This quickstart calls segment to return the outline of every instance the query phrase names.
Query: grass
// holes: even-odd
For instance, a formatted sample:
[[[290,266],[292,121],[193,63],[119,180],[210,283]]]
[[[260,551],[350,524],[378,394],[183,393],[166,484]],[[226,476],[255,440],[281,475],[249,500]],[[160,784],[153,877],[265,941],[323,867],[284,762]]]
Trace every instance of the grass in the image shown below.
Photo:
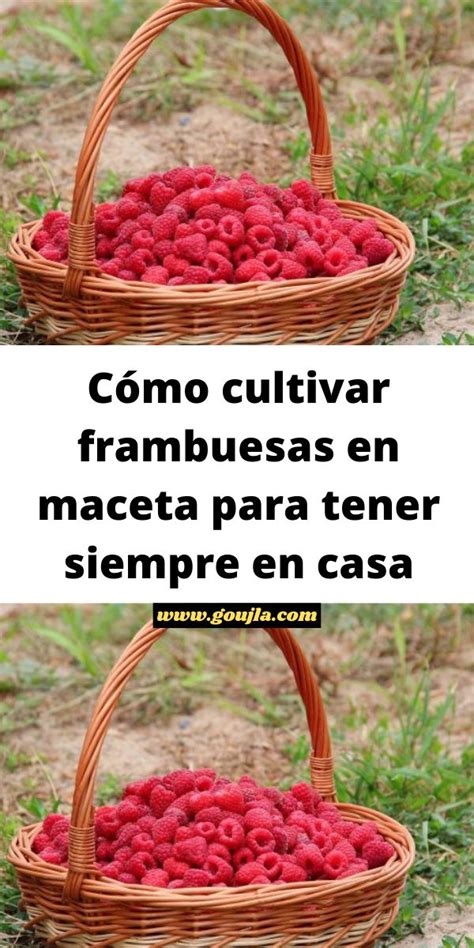
[[[411,933],[421,938],[427,913],[447,904],[460,909],[469,903],[470,792],[474,754],[466,742],[460,742],[460,718],[454,688],[440,684],[449,668],[463,668],[463,647],[472,626],[474,608],[467,606],[326,606],[321,633],[303,632],[303,644],[318,669],[332,726],[339,798],[386,811],[409,827],[415,839],[418,857],[402,901],[399,917],[386,942],[395,943]],[[6,726],[0,731],[0,761],[7,804],[0,820],[0,860],[18,823],[39,820],[50,810],[67,808],[47,746],[41,747],[42,759],[28,753],[22,736],[35,735],[38,721],[51,720],[53,728],[61,727],[64,742],[71,727],[76,741],[101,680],[133,630],[147,617],[142,606],[92,607],[32,607],[12,616],[4,636],[0,664],[1,717]],[[171,727],[180,732],[203,706],[210,706],[217,718],[222,711],[235,719],[235,744],[241,744],[240,726],[253,729],[262,762],[277,738],[287,760],[272,779],[290,784],[306,774],[307,743],[299,704],[289,677],[282,678],[281,658],[261,633],[190,633],[177,631],[163,638],[128,685],[116,716],[121,730],[143,739],[145,727],[159,741]],[[4,864],[0,887],[0,923],[7,939],[16,939],[21,921],[14,878]],[[96,795],[100,804],[115,800],[133,772],[102,773]],[[363,701],[344,697],[347,685],[356,682],[367,698]],[[337,672],[326,675],[319,654],[332,656]],[[472,948],[465,937],[443,945]],[[236,747],[229,743],[229,761],[236,760]],[[48,629],[56,634],[38,635],[38,629]],[[31,942],[23,936],[18,943],[24,948]],[[58,779],[65,781],[62,767]]]

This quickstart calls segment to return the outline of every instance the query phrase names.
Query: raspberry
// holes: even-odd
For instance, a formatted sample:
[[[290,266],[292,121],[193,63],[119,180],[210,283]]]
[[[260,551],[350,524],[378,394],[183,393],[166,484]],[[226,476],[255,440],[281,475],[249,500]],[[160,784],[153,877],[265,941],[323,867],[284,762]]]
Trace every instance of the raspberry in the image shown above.
[[[35,837],[32,845],[33,851],[38,854],[42,852],[45,849],[51,847],[51,841],[50,836],[45,832],[43,831],[38,833]]]
[[[271,882],[280,877],[282,870],[283,862],[281,856],[274,852],[269,852],[257,856],[257,864],[261,865],[265,871],[265,873]]]
[[[148,250],[144,249],[140,249],[133,252],[128,259],[127,264],[128,268],[134,272],[138,276],[142,276],[147,269],[153,266],[155,262],[153,254]]]
[[[241,185],[234,181],[229,181],[216,187],[213,193],[214,200],[221,206],[235,210],[243,211],[245,206],[245,197]]]
[[[199,189],[206,189],[211,188],[214,179],[213,175],[206,171],[202,171],[195,175],[195,187]]]
[[[178,821],[175,816],[168,814],[157,820],[152,832],[153,839],[155,844],[172,842],[174,840],[176,832],[178,828]]]
[[[133,854],[131,848],[126,846],[121,847],[117,848],[114,854],[114,861],[123,865],[126,866]],[[97,848],[96,852],[99,853],[99,848]],[[102,843],[101,846],[107,845]]]
[[[363,242],[362,249],[362,253],[366,258],[369,266],[380,264],[384,262],[391,254],[395,249],[395,248],[392,242],[382,236],[374,236]]]
[[[169,275],[167,270],[161,266],[157,265],[148,268],[142,275],[141,280],[144,282],[160,285],[166,285],[168,282]]]
[[[148,870],[155,868],[154,860],[150,852],[140,851],[134,853],[128,861],[127,870],[129,872],[139,880],[143,877]]]
[[[129,799],[125,799],[117,805],[115,812],[121,824],[137,822],[140,817],[140,807],[136,803]]]
[[[179,861],[173,855],[173,857],[166,859],[163,864],[163,869],[169,876],[171,880],[178,879],[182,879],[185,873],[189,869],[189,865],[183,861]]]
[[[246,812],[244,820],[244,824],[246,831],[249,831],[256,828],[262,828],[272,830],[273,822],[272,817],[268,811],[258,806],[254,806]]]
[[[217,225],[212,219],[204,217],[194,222],[195,232],[204,235],[208,241],[212,239],[216,234],[217,230]]]
[[[256,862],[244,864],[237,872],[234,877],[234,885],[243,885],[252,884],[255,879],[261,877],[264,870],[261,864]],[[266,883],[269,880],[265,878]]]
[[[201,837],[195,837],[190,839],[180,841],[175,843],[174,850],[175,857],[180,861],[185,862],[192,866],[202,867],[207,859],[208,849],[206,841]]]
[[[194,827],[188,826],[179,826],[175,834],[175,842],[194,838]]]
[[[337,850],[333,850],[327,854],[324,860],[323,871],[325,876],[330,879],[335,879],[339,877],[340,873],[346,871],[349,865],[349,860],[345,854]]]
[[[238,820],[232,817],[230,817],[223,820],[219,825],[217,831],[217,837],[218,841],[229,849],[233,850],[241,847],[244,841],[245,836],[243,827]]]
[[[178,255],[185,258],[192,263],[203,264],[208,252],[208,243],[204,235],[200,234],[194,234],[176,240],[175,247]]]
[[[189,262],[173,253],[165,256],[163,260],[163,266],[169,273],[171,277],[182,277],[184,273],[188,268]]]
[[[69,218],[66,213],[59,211],[48,211],[43,219],[43,228],[51,235],[55,235],[60,230],[68,226],[69,222]]]
[[[231,783],[226,786],[218,790],[215,796],[216,804],[224,810],[228,810],[237,813],[243,814],[245,803],[242,792],[239,786],[235,783]]]
[[[156,217],[154,213],[149,211],[140,215],[137,219],[137,224],[139,224],[142,229],[148,231],[150,234],[154,225],[156,221]]]
[[[324,255],[318,243],[310,240],[309,241],[299,242],[296,246],[295,250],[297,261],[303,265],[310,276],[314,276],[323,269],[324,261]]]
[[[173,255],[174,247],[173,241],[166,239],[155,242],[153,249],[153,253],[156,259],[160,264],[164,259],[167,255]]]
[[[378,836],[378,827],[374,822],[366,821],[355,828],[348,838],[350,843],[354,846],[357,851],[360,851],[364,845]]]
[[[195,177],[195,171],[191,168],[184,167],[174,169],[170,172],[167,172],[164,176],[165,183],[173,188],[178,194],[188,190],[194,187]]]
[[[314,814],[314,793],[311,787],[307,783],[301,782],[291,787],[291,792],[294,798],[302,804],[305,813],[310,814]]]
[[[363,845],[362,850],[362,857],[367,863],[369,869],[377,868],[383,866],[395,853],[393,846],[378,836]]]
[[[232,257],[234,265],[237,269],[242,263],[244,263],[249,260],[255,259],[255,253],[253,249],[247,244],[242,244],[234,250]]]
[[[231,252],[230,248],[227,244],[222,241],[218,240],[211,240],[208,247],[209,253],[216,253],[224,257],[229,260],[231,259]]]
[[[170,889],[174,889],[183,888],[184,884],[182,879],[176,878],[171,881],[168,885],[169,890]]]
[[[43,832],[46,833],[52,840],[60,833],[68,831],[69,827],[69,819],[60,814],[50,814],[43,820]]]
[[[349,263],[344,269],[340,271],[339,276],[347,275],[351,273],[359,271],[362,269],[367,268],[368,264],[364,257],[362,263],[360,258],[355,258],[349,262]]]
[[[194,791],[195,784],[195,778],[192,772],[185,770],[180,770],[169,773],[164,779],[164,785],[173,791],[178,798]]]
[[[119,200],[115,206],[116,208],[116,213],[120,221],[133,220],[139,217],[142,212],[143,214],[143,209],[141,205],[128,197]]]
[[[139,225],[138,221],[134,220],[126,220],[119,226],[118,231],[118,238],[120,239],[119,243],[130,243],[133,235],[141,230],[141,226]]]
[[[349,232],[351,241],[360,249],[365,241],[375,236],[378,229],[377,221],[370,219],[365,219],[358,221],[351,221],[351,226]]]
[[[126,264],[133,251],[130,243],[120,243],[115,250],[115,258],[119,260],[124,264]]]
[[[210,873],[203,869],[187,869],[183,877],[183,887],[207,887],[211,880]]]
[[[209,847],[209,855],[214,855],[219,857],[230,863],[231,861],[231,854],[229,849],[225,846],[220,843],[212,842]]]
[[[96,220],[96,233],[99,235],[105,235],[111,237],[115,237],[121,226],[121,219],[116,212],[112,212]]]
[[[317,846],[312,844],[298,846],[295,851],[295,855],[297,862],[305,871],[308,878],[315,879],[320,875],[323,869],[324,862],[324,858],[321,852]]]
[[[349,867],[338,875],[338,879],[342,879],[347,878],[360,873],[367,870],[368,866],[363,860],[358,860],[349,865]]]
[[[142,877],[141,882],[142,885],[147,885],[157,887],[167,887],[169,882],[169,875],[161,869],[156,868],[150,870]]]
[[[131,839],[131,848],[134,853],[152,853],[155,844],[151,836],[145,833],[138,833]]]
[[[281,271],[283,261],[280,253],[276,250],[267,250],[259,253],[256,259],[260,261],[263,265],[266,273],[272,278],[273,278],[279,275]]]
[[[185,285],[200,284],[206,284],[210,282],[211,273],[203,266],[189,266],[185,271],[183,275],[183,282]]]
[[[164,786],[156,785],[152,790],[150,794],[150,808],[155,817],[162,817],[166,810],[175,800],[175,796],[174,792],[165,788]]]
[[[112,260],[101,263],[101,268],[102,272],[110,276],[114,277],[118,277],[121,267],[122,263],[120,260],[112,259]]]
[[[254,281],[257,275],[261,273],[261,262],[253,259],[240,264],[235,273],[235,279],[237,283],[242,283]]]
[[[342,820],[332,825],[333,831],[339,833],[339,835],[343,837],[348,839],[353,831],[358,828],[358,824],[348,821]]]
[[[282,263],[281,276],[284,280],[291,280],[302,279],[306,277],[306,270],[304,266],[296,260],[294,261],[290,259],[283,259]]]
[[[233,870],[231,865],[224,859],[216,855],[210,854],[206,863],[205,868],[210,877],[210,881],[214,884],[219,884],[230,885],[233,878]]]
[[[211,281],[223,280],[226,282],[232,282],[233,278],[233,268],[231,262],[219,254],[215,253],[209,253],[205,261],[205,267],[209,272]]]
[[[41,251],[41,255],[46,259],[56,263],[62,262],[63,258],[63,254],[61,250],[53,243],[49,243],[42,247]]]
[[[125,884],[137,884],[137,878],[131,873],[122,871],[118,877],[118,881],[119,881]]]
[[[250,228],[247,232],[247,236],[246,238],[249,245],[256,253],[266,250],[272,249],[275,247],[276,239],[271,229],[264,225],[257,225]]]
[[[173,202],[167,206],[166,211],[166,215],[171,215],[177,218],[178,223],[186,222],[189,216],[187,208],[183,206],[186,202],[185,201],[185,195],[179,195]],[[180,200],[180,203],[177,201]]]
[[[324,257],[324,271],[326,275],[333,276],[338,275],[349,263],[348,255],[341,248],[333,247],[327,251]]]
[[[148,801],[151,788],[148,786],[151,780],[158,779],[160,778],[149,778],[149,780],[144,780],[136,781],[126,786],[123,795],[123,799],[127,796],[137,796],[143,800]]]
[[[336,239],[334,246],[340,248],[347,254],[350,262],[356,255],[356,250],[355,246],[351,240],[346,236],[341,236]]]
[[[256,828],[249,832],[246,837],[246,845],[257,855],[267,852],[273,851],[275,848],[275,839],[273,835],[269,830],[262,828]]]
[[[180,286],[185,284],[185,279],[181,276],[177,276],[170,278],[168,282],[168,286],[176,286],[180,285]]]
[[[173,856],[173,845],[170,843],[161,843],[157,845],[153,851],[153,857],[158,864],[164,864],[165,860]]]
[[[319,201],[320,195],[318,191],[312,187],[312,186],[307,180],[302,179],[295,182],[291,185],[291,190],[296,197],[302,200],[305,209],[311,211],[314,209],[315,202]]]
[[[231,248],[235,248],[244,242],[245,232],[242,222],[231,214],[227,214],[217,223],[217,238],[226,244]]]
[[[212,842],[216,838],[217,832],[216,826],[211,822],[207,822],[201,821],[194,824],[194,831],[197,836],[200,836],[205,839],[208,844]]]
[[[53,865],[61,865],[65,861],[62,853],[60,853],[57,849],[50,845],[50,846],[44,848],[41,852],[41,859],[44,861]]]
[[[259,225],[268,227],[271,229],[273,225],[273,217],[269,208],[264,205],[258,204],[254,204],[245,211],[244,218],[244,223],[246,228],[249,229],[254,226],[258,226]]]
[[[166,213],[158,218],[156,218],[152,227],[152,232],[155,242],[171,239],[174,237],[179,222],[177,217],[173,214]]]
[[[41,228],[35,235],[33,241],[33,248],[36,250],[40,250],[50,242],[51,236],[49,232],[45,228]]]
[[[280,854],[285,854],[288,850],[288,835],[286,829],[282,827],[274,825],[272,830],[275,841],[275,851]]]
[[[119,834],[121,827],[121,823],[115,814],[109,815],[96,815],[95,822],[96,832],[107,839],[115,839]]]
[[[334,847],[334,850],[342,852],[346,855],[349,863],[353,862],[356,857],[356,851],[353,845],[349,841],[348,839],[343,838],[342,840],[338,841]]]
[[[201,208],[205,207],[214,203],[216,199],[215,192],[210,188],[204,188],[202,189],[195,189],[189,192],[189,196],[188,201],[190,209],[195,212]]]
[[[305,870],[299,865],[284,859],[282,862],[282,868],[280,877],[281,881],[288,883],[306,881],[307,877]]]
[[[122,868],[122,864],[117,864],[113,862],[106,866],[102,867],[101,872],[102,876],[118,881]],[[134,882],[136,881],[134,877],[132,877]]]
[[[97,258],[108,259],[112,258],[114,250],[113,241],[109,238],[103,237],[97,241],[96,248],[96,254]],[[55,241],[58,247],[57,237]]]
[[[151,183],[148,178],[130,179],[125,185],[123,191],[123,196],[124,196],[130,193],[134,193],[139,194],[141,198],[147,200],[149,197],[151,187]]]
[[[314,822],[313,827],[315,832],[321,833],[326,836],[332,832],[332,824],[328,820],[318,817]],[[317,807],[318,813],[319,813],[321,807]]]
[[[245,846],[243,846],[233,852],[232,860],[234,867],[237,871],[242,865],[255,861],[255,855],[252,850]]]
[[[341,218],[341,213],[335,202],[325,199],[320,199],[315,206],[316,213],[323,215],[332,222]]]
[[[287,249],[289,241],[288,234],[288,228],[283,224],[277,223],[273,223],[273,231],[275,238],[275,249],[278,251],[283,251]]]
[[[153,209],[158,215],[162,213],[166,207],[170,204],[172,200],[176,198],[176,193],[174,189],[169,187],[162,182],[156,182],[153,186],[150,192],[149,201]]]

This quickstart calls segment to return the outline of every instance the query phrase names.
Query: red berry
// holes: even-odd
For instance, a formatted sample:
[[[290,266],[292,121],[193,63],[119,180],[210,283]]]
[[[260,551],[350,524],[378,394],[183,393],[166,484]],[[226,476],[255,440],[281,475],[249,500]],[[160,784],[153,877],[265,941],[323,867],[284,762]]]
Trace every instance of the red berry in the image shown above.
[[[362,850],[362,857],[367,863],[369,869],[377,868],[383,866],[395,853],[393,846],[378,836],[363,845]]]
[[[283,259],[282,263],[281,276],[284,280],[294,280],[306,278],[306,269],[302,264],[295,260],[287,259]]]
[[[205,839],[208,844],[212,842],[216,838],[217,832],[216,826],[211,822],[199,821],[194,824],[193,830],[196,835],[201,837]]]
[[[272,817],[268,811],[256,805],[246,812],[244,819],[244,824],[246,832],[256,828],[262,828],[272,830],[273,826],[273,822]]]
[[[33,841],[32,848],[34,852],[39,854],[45,849],[51,847],[51,841],[50,836],[45,832],[43,831],[38,833],[35,837]]]
[[[376,235],[363,242],[362,249],[362,253],[366,258],[369,266],[380,264],[384,262],[393,252],[395,248],[392,242],[382,236]]]
[[[312,844],[298,846],[295,851],[295,855],[297,862],[305,871],[308,878],[315,879],[322,873],[324,861],[324,857],[318,847]]]
[[[348,265],[349,261],[347,253],[339,247],[333,247],[327,251],[324,257],[324,263],[323,265],[325,273],[330,276],[336,276]]]
[[[208,243],[204,234],[194,234],[192,235],[183,237],[176,240],[175,247],[178,255],[185,258],[192,263],[203,264],[208,252]]]
[[[274,250],[268,250],[258,253],[256,259],[262,263],[266,273],[272,278],[276,277],[281,273],[283,261],[280,251]]]
[[[220,884],[229,885],[232,883],[233,875],[233,870],[231,865],[224,859],[210,853],[205,866],[206,871],[209,873],[210,879],[213,884]]]
[[[272,832],[270,830],[262,828],[256,828],[247,833],[246,840],[246,845],[257,855],[267,852],[273,851],[275,848],[275,839]]]
[[[207,859],[208,851],[208,847],[206,841],[202,837],[196,836],[193,838],[179,841],[175,843],[174,849],[175,857],[179,860],[187,863],[193,866],[202,867]]]
[[[148,852],[136,852],[130,859],[127,866],[127,871],[131,873],[136,879],[141,880],[147,871],[155,867],[152,855]]]
[[[142,282],[152,283],[159,285],[164,285],[168,283],[169,275],[168,271],[162,266],[157,265],[149,268],[143,273],[141,278]]]
[[[161,869],[156,868],[148,871],[141,879],[141,885],[148,885],[158,887],[167,887],[170,880],[168,874]]]
[[[150,794],[150,807],[153,814],[159,819],[164,814],[166,810],[175,800],[175,796],[174,792],[167,789],[163,786],[157,785],[152,790]]]
[[[189,266],[183,274],[183,283],[188,285],[195,284],[205,284],[209,283],[211,274],[207,268],[199,266]]]
[[[271,228],[264,225],[257,225],[252,227],[247,231],[246,240],[252,249],[257,253],[266,250],[272,249],[275,247],[276,239]]]
[[[323,872],[326,877],[330,879],[335,879],[339,877],[340,873],[344,872],[349,867],[349,860],[345,854],[337,850],[333,850],[327,854],[324,860]]]
[[[156,214],[161,214],[176,196],[176,193],[174,189],[169,187],[162,182],[156,182],[153,186],[150,192],[149,200],[152,207]]]
[[[219,240],[226,244],[231,248],[235,248],[244,242],[245,232],[242,222],[236,217],[231,214],[227,214],[217,223],[217,236]]]
[[[127,260],[127,267],[131,270],[138,276],[142,276],[147,269],[153,266],[155,262],[153,254],[148,249],[140,249],[134,251]]]
[[[211,881],[211,877],[210,873],[203,869],[188,869],[183,876],[183,887],[207,887]]]
[[[184,273],[189,267],[189,263],[186,259],[179,257],[175,253],[166,255],[163,259],[163,266],[169,273],[171,277],[182,277]]]
[[[217,831],[217,841],[231,850],[240,848],[244,841],[245,836],[243,827],[238,820],[233,817],[228,817],[219,824]]]
[[[170,843],[160,843],[155,846],[153,853],[153,858],[155,859],[156,863],[161,865],[164,864],[165,860],[173,856],[173,845]]]
[[[300,865],[291,862],[286,859],[283,859],[281,873],[280,877],[281,881],[288,883],[295,882],[306,881],[307,877],[305,870]]]
[[[165,860],[163,864],[163,868],[168,874],[171,879],[182,879],[185,873],[189,868],[188,862],[180,861],[173,856]]]

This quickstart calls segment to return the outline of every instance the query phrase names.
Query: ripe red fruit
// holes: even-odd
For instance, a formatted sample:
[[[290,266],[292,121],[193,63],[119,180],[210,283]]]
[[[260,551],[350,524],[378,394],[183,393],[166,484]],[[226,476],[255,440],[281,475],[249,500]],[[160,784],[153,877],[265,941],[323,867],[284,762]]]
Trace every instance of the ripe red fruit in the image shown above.
[[[217,841],[231,850],[237,849],[242,846],[245,836],[243,827],[238,820],[233,817],[229,817],[221,821],[217,829]]]
[[[169,187],[162,182],[158,182],[151,188],[149,199],[150,204],[156,214],[161,214],[164,210],[176,197],[176,193],[174,189]]]
[[[247,230],[246,240],[250,247],[257,253],[263,251],[272,249],[275,247],[276,239],[272,229],[264,225],[255,225]]]
[[[266,852],[274,851],[275,847],[275,839],[272,832],[270,830],[257,828],[250,831],[246,836],[246,845],[254,852],[256,856]]]
[[[362,253],[366,258],[369,266],[380,264],[384,262],[391,255],[395,248],[392,242],[382,236],[377,235],[364,241],[362,248]]]
[[[209,872],[203,869],[187,869],[183,877],[183,887],[207,887],[211,880],[211,876]]]
[[[150,870],[142,877],[141,882],[142,885],[148,885],[158,887],[167,887],[170,880],[168,874],[161,869],[156,868]]]
[[[369,869],[377,868],[383,866],[395,853],[393,846],[389,843],[385,841],[382,837],[378,836],[363,845],[362,850],[362,857],[367,863]]]
[[[141,278],[142,282],[146,282],[160,285],[164,285],[168,283],[169,275],[167,270],[161,266],[157,265],[149,268],[143,273]]]
[[[191,839],[182,840],[175,843],[174,849],[175,857],[179,860],[193,866],[202,867],[207,859],[208,851],[208,847],[206,841],[201,836],[197,836]]]
[[[150,794],[150,807],[154,817],[160,818],[175,799],[175,793],[160,785],[156,785]]]

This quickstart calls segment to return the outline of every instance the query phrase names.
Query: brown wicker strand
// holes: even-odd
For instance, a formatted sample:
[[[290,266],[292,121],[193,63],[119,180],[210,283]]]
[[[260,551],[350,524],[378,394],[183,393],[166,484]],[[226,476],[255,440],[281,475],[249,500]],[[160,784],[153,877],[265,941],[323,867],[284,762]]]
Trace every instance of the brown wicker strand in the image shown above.
[[[311,178],[316,187],[321,191],[324,196],[333,199],[336,197],[336,190],[334,176],[334,169],[333,156],[330,154],[317,154],[312,150],[310,157]]]

